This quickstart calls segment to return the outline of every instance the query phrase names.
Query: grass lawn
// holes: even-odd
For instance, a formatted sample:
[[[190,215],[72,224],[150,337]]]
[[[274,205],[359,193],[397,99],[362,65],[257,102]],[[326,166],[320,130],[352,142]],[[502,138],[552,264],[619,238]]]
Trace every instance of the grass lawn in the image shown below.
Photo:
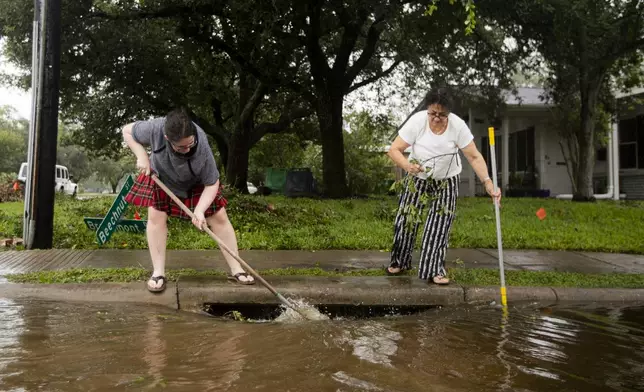
[[[644,288],[644,274],[590,274],[542,271],[506,271],[506,285],[511,286],[544,287],[612,288]],[[116,268],[102,269],[88,268],[57,271],[44,271],[10,275],[6,276],[9,281],[17,283],[39,283],[43,284],[62,283],[126,282],[145,281],[149,278],[149,270],[141,268]],[[318,268],[284,268],[280,269],[258,270],[257,272],[264,277],[277,276],[329,276],[333,277],[346,276],[385,276],[383,269],[372,269],[343,272],[328,271]],[[500,285],[498,270],[453,268],[449,270],[449,275],[453,282],[462,285],[496,286]],[[223,272],[212,270],[197,271],[189,269],[168,270],[166,275],[169,280],[175,280],[180,276],[224,276]],[[408,275],[416,277],[416,271],[408,271]]]
[[[3,213],[7,215],[22,215],[24,208],[24,202],[2,202],[4,203],[0,203],[0,213]]]
[[[306,250],[337,249],[390,250],[397,199],[391,196],[372,197],[368,199],[335,200],[291,199],[281,196],[237,196],[229,200],[227,211],[236,230],[240,249],[302,249]],[[504,249],[540,249],[617,252],[644,254],[644,201],[598,201],[594,203],[575,203],[571,201],[550,199],[505,198],[501,211]],[[54,248],[96,249],[95,234],[83,224],[83,217],[103,216],[113,201],[113,196],[83,200],[59,197],[56,202],[54,229]],[[496,248],[496,239],[494,210],[489,198],[463,198],[458,201],[455,221],[450,240],[450,248]],[[216,244],[209,236],[196,230],[190,223],[172,220],[169,226],[168,249],[216,249]],[[0,237],[21,235],[22,203],[0,203]],[[116,232],[104,248],[146,249],[145,235]],[[546,208],[547,216],[542,222],[535,214],[540,207]],[[131,206],[126,212],[126,218],[131,219],[135,211]],[[145,219],[144,209],[140,214]]]

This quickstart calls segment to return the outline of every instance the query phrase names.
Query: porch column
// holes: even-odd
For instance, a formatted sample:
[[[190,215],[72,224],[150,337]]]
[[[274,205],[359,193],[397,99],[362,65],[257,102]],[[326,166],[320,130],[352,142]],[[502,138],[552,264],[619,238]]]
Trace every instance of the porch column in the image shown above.
[[[620,163],[619,150],[619,136],[618,123],[613,121],[612,126],[612,132],[611,136],[612,144],[612,157],[613,163],[612,167],[613,173],[612,177],[613,185],[613,200],[620,200],[620,183],[619,178],[620,170],[619,161]]]
[[[539,123],[535,128],[535,139],[537,142],[538,148],[535,148],[535,156],[536,164],[538,168],[539,182],[537,185],[540,189],[544,189],[547,187],[546,180],[546,166],[545,161],[546,151],[545,133],[547,129],[546,127],[542,125],[544,123]]]
[[[509,118],[507,115],[503,117],[502,124],[502,190],[505,195],[506,190],[507,191],[509,183]]]
[[[469,169],[468,170],[469,181],[468,182],[468,194],[471,198],[475,196],[475,191],[476,175],[471,165],[468,165]],[[474,135],[474,143],[476,143],[476,135],[473,128],[475,123],[474,120],[473,112],[470,107],[468,110],[468,125],[470,130]]]

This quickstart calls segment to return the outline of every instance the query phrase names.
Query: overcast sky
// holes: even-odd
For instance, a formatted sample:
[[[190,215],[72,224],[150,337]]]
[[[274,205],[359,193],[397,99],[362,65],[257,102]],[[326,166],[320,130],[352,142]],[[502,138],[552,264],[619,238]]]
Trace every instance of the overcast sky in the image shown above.
[[[30,92],[14,88],[10,88],[0,84],[0,106],[9,105],[16,109],[18,115],[27,119],[30,117],[31,107],[31,99]],[[13,74],[18,74],[19,72],[17,68],[10,64],[8,62],[2,55],[3,49],[3,43],[0,39],[0,74],[4,74],[8,73]]]
[[[4,106],[7,105],[12,106],[20,117],[28,118],[30,117],[31,103],[31,98],[29,93],[19,89],[11,89],[4,87],[0,87],[0,106]]]

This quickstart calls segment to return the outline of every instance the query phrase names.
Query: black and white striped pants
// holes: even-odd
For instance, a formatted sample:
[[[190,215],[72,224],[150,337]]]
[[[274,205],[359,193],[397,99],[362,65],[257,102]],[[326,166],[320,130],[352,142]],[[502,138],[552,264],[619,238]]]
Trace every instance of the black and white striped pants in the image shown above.
[[[399,205],[394,228],[394,241],[392,250],[390,267],[394,268],[411,269],[412,254],[414,249],[419,224],[407,225],[407,217],[403,212],[406,206],[412,204],[422,212],[423,207],[420,196],[424,193],[428,193],[430,198],[429,205],[430,210],[424,226],[418,274],[419,278],[427,280],[439,275],[446,276],[445,259],[449,236],[455,215],[456,200],[458,195],[459,175],[444,180],[422,179],[411,177],[417,189],[415,193],[411,192],[408,185],[400,197]]]

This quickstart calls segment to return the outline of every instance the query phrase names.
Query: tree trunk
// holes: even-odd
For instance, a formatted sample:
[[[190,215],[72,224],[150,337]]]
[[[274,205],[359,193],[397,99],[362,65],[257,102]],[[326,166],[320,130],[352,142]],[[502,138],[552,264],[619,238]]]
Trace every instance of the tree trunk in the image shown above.
[[[576,190],[573,195],[573,200],[578,201],[594,201],[593,182],[592,183],[595,160],[595,111],[600,83],[586,83],[581,89],[581,103],[579,137],[577,137],[578,145],[578,163],[576,177]]]
[[[322,145],[323,159],[323,182],[326,195],[331,198],[343,198],[349,196],[349,190],[346,180],[343,135],[343,130],[342,126],[343,122],[342,114],[343,102],[343,96],[341,93],[333,94],[318,92],[317,114],[319,121]]]
[[[595,201],[593,189],[593,175],[595,159],[594,136],[594,124],[584,124],[582,119],[582,125],[586,130],[581,129],[585,133],[585,137],[579,139],[579,159],[578,170],[576,174],[576,181],[577,187],[576,192],[573,196],[573,200],[578,201]]]
[[[221,163],[226,170],[228,163],[229,149],[225,139],[220,135],[215,133],[210,134],[215,141],[219,154],[221,158]]]
[[[226,180],[227,184],[244,194],[248,194],[247,181],[249,162],[249,152],[251,147],[250,136],[251,132],[248,130],[238,130],[231,135],[229,142],[226,172]]]
[[[212,137],[214,140],[222,161],[221,163],[225,168],[227,167],[228,151],[228,143],[224,134],[225,130],[221,126],[218,131],[215,126],[202,117],[197,116],[196,114],[192,113],[193,121],[203,129],[205,133]]]

